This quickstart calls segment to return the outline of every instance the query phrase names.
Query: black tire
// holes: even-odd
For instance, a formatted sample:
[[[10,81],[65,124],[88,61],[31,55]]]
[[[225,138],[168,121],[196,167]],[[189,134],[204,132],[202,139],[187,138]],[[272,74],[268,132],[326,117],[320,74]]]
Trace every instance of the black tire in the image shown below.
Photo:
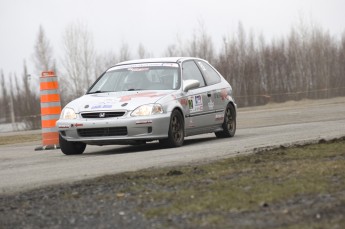
[[[179,147],[183,145],[185,132],[184,131],[184,120],[182,114],[177,110],[173,110],[170,120],[168,135],[168,139],[161,139],[159,142],[163,145],[167,147]]]
[[[86,147],[86,144],[81,142],[72,142],[65,140],[60,134],[59,137],[59,142],[61,150],[65,155],[73,155],[82,154],[84,151]]]
[[[216,137],[221,138],[233,137],[235,135],[236,129],[236,114],[235,109],[232,104],[228,104],[226,110],[225,109],[224,121],[222,125],[223,129],[223,131],[217,132],[215,132]]]

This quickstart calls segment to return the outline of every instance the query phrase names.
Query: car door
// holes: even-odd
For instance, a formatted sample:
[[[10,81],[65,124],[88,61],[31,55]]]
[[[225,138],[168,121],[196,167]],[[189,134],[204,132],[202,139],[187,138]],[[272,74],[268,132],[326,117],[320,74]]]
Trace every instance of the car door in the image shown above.
[[[212,110],[214,111],[213,120],[215,125],[219,125],[223,122],[225,109],[227,102],[224,98],[223,93],[227,94],[227,93],[226,89],[219,86],[221,82],[221,78],[218,72],[208,63],[204,61],[200,60],[196,60],[196,62],[203,76],[208,89],[208,93],[209,97],[210,100],[208,104],[209,108],[213,108]]]
[[[195,134],[207,132],[211,129],[214,124],[214,106],[210,105],[211,99],[211,94],[208,90],[209,88],[206,84],[202,74],[194,60],[191,60],[183,62],[182,67],[182,80],[198,80],[200,84],[198,88],[192,89],[187,92],[185,92],[183,96],[186,101],[188,101],[188,105],[185,111],[186,117],[185,116],[186,124],[185,122],[186,130],[186,135],[190,135]]]

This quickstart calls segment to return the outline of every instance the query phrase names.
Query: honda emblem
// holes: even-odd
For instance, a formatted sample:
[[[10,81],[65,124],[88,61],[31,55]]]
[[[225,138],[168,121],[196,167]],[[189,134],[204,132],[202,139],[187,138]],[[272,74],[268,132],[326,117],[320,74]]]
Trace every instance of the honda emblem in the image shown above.
[[[102,118],[106,117],[105,116],[105,113],[99,113],[99,117]]]

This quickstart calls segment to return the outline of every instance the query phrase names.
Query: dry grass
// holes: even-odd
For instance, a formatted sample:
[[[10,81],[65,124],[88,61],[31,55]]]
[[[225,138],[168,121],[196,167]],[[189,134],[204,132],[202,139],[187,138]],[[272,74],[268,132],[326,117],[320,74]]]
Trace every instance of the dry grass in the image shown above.
[[[30,135],[20,135],[2,136],[0,138],[0,145],[14,144],[19,143],[27,142],[38,141],[42,139],[41,134],[32,134]]]
[[[195,167],[187,166],[161,169],[157,169],[125,174],[116,177],[116,182],[130,183],[135,185],[125,185],[120,192],[130,196],[142,204],[137,208],[149,218],[169,218],[173,219],[180,218],[186,218],[190,227],[200,225],[200,216],[204,225],[214,227],[233,223],[228,218],[245,216],[250,221],[250,216],[260,218],[268,217],[262,215],[262,209],[277,208],[278,218],[284,216],[297,219],[295,223],[283,220],[282,224],[292,228],[310,224],[314,219],[313,211],[318,210],[333,209],[332,203],[328,202],[326,207],[322,205],[322,198],[319,202],[320,196],[336,196],[336,203],[340,203],[345,207],[345,196],[343,191],[345,187],[345,140],[334,143],[320,144],[288,149],[281,149],[231,158],[214,163]],[[315,224],[329,226],[329,221],[335,226],[343,223],[342,218],[335,215],[325,218]],[[309,208],[308,203],[309,198],[321,204],[310,212],[300,213]],[[298,215],[282,213],[291,211],[295,209]],[[288,204],[294,201],[302,203],[294,205]],[[254,213],[248,217],[244,215],[248,213]]]

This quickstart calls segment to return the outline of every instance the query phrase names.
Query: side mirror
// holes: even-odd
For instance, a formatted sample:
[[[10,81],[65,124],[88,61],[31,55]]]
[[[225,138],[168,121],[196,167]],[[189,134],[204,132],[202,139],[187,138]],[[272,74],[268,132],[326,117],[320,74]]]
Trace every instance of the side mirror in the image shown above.
[[[183,91],[186,92],[192,89],[198,88],[200,86],[200,82],[197,80],[186,80],[184,81],[183,82]]]

